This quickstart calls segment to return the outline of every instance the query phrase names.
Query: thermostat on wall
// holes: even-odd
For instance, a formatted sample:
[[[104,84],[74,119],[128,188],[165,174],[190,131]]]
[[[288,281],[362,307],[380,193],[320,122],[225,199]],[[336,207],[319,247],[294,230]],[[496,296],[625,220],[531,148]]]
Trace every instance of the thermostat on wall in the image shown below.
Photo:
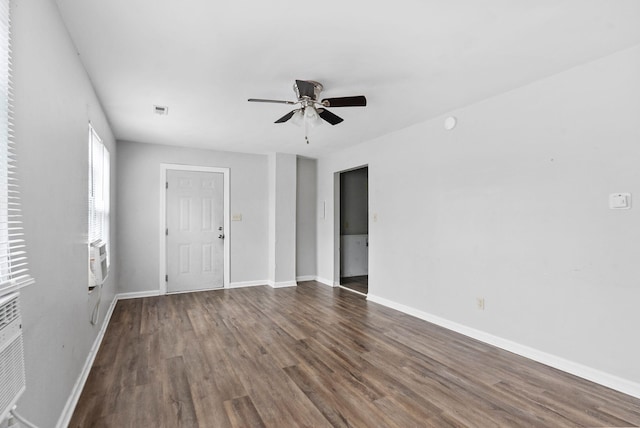
[[[609,195],[609,209],[630,209],[631,205],[631,193],[614,193]]]

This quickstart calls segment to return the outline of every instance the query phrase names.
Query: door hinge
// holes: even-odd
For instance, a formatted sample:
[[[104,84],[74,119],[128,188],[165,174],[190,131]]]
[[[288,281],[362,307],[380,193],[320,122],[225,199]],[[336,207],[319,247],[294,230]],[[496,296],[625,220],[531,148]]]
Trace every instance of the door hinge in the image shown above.
[[[168,275],[165,275],[165,282],[168,282]]]
[[[168,236],[168,228],[166,228],[165,233],[166,236]]]
[[[165,185],[166,185],[165,188],[168,189],[169,185],[168,187],[168,182],[166,182]]]

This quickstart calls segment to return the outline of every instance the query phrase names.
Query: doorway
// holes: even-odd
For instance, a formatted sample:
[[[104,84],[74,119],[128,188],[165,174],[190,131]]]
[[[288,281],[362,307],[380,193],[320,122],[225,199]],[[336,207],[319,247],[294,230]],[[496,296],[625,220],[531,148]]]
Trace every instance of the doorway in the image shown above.
[[[207,290],[228,287],[229,279],[228,251],[229,247],[228,218],[228,168],[197,167],[180,165],[161,165],[161,173],[163,181],[161,195],[162,226],[161,249],[161,293],[177,293]]]
[[[368,166],[340,173],[340,286],[365,295],[368,293],[368,247],[369,243],[368,228]]]

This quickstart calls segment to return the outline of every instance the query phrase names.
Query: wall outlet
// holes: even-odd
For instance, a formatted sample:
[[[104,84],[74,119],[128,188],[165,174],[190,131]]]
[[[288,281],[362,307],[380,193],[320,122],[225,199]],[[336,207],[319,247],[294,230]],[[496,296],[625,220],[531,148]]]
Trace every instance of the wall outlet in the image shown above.
[[[631,209],[631,193],[615,193],[609,195],[609,209]]]
[[[242,214],[240,213],[235,213],[237,214],[232,214],[232,221],[242,221]]]
[[[476,300],[477,308],[480,310],[484,310],[485,308],[485,299],[482,297],[477,297]]]

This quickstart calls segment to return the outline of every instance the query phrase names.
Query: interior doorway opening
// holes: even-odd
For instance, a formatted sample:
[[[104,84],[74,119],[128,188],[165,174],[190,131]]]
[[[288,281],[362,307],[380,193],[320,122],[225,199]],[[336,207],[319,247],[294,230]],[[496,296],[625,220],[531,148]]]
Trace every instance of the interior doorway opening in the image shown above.
[[[368,167],[366,166],[340,173],[340,232],[340,286],[366,295],[368,291],[368,251],[369,247],[368,224],[369,211],[368,194]]]

